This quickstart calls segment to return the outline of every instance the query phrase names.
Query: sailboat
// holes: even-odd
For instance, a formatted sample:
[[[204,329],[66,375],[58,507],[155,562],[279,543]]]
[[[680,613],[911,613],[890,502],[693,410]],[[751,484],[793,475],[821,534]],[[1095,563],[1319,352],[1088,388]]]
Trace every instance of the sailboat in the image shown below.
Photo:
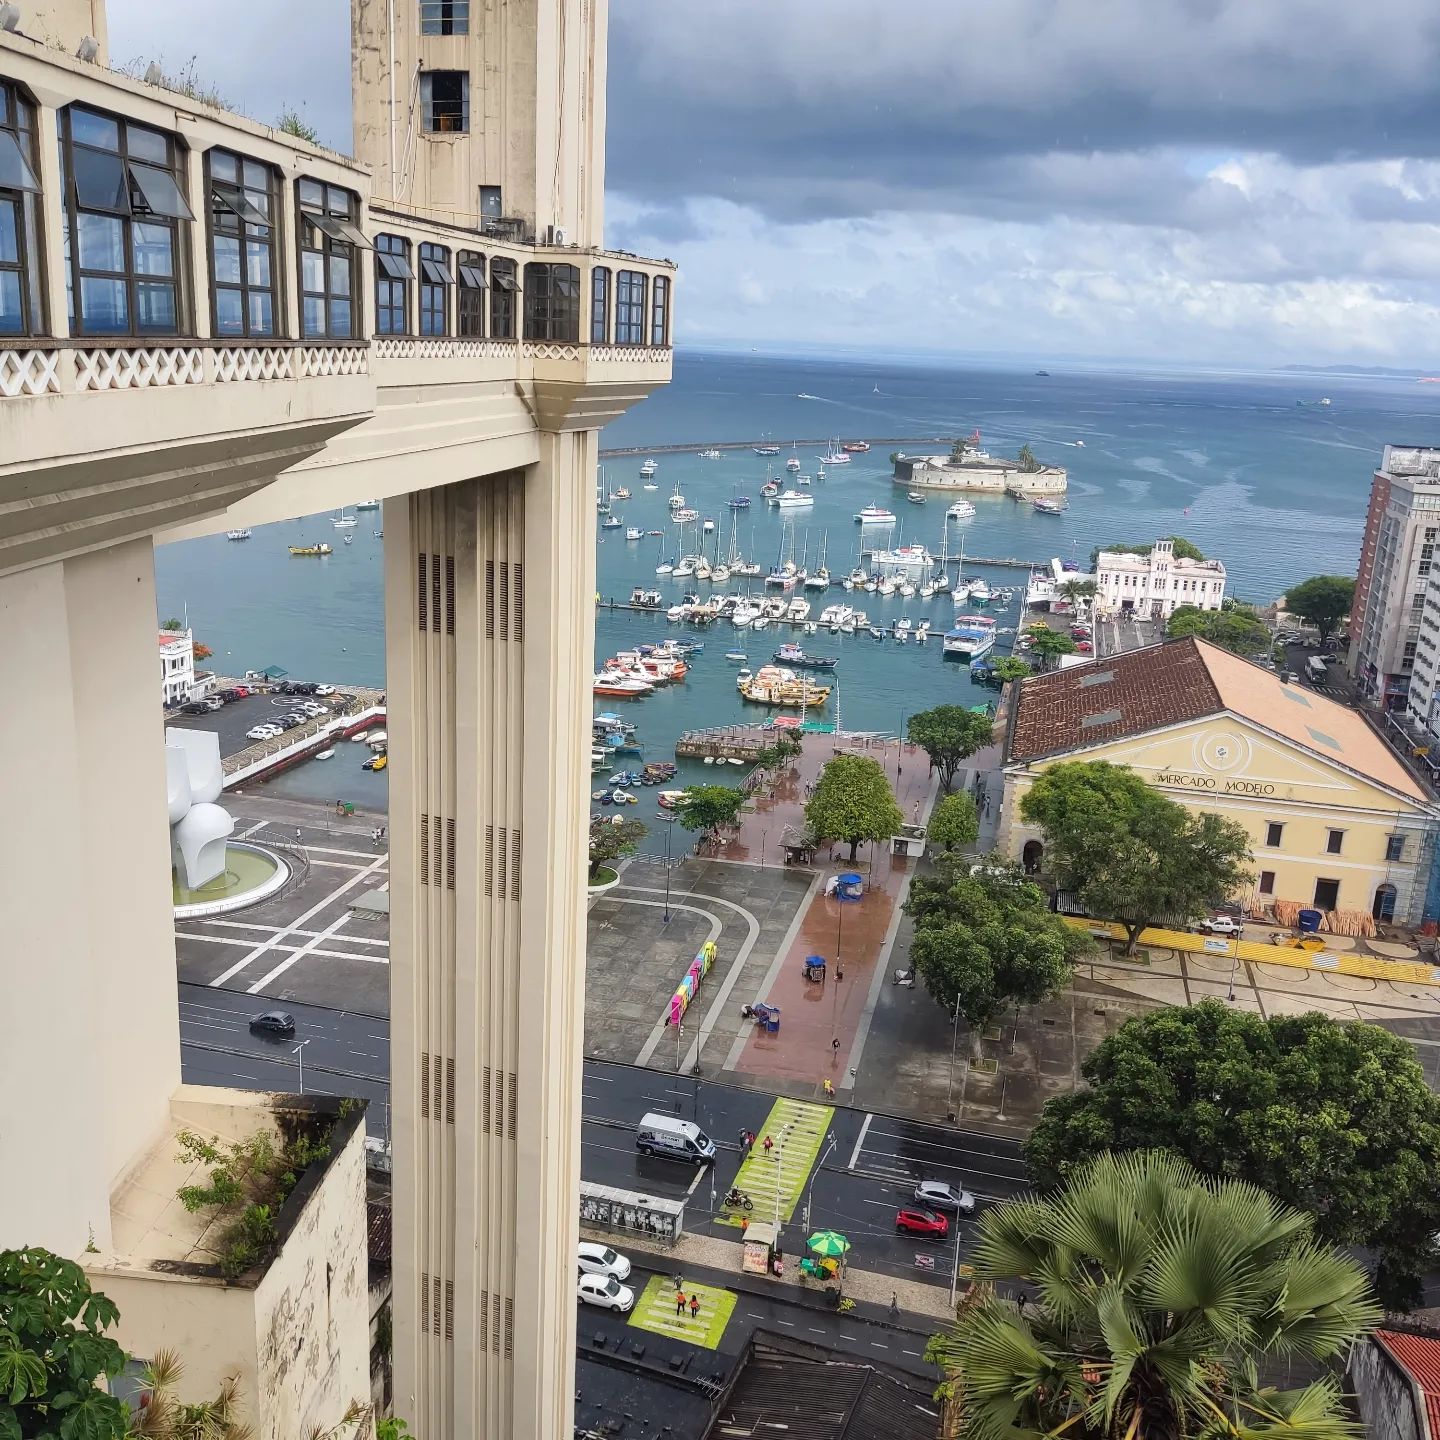
[[[677,511],[685,507],[685,498],[679,488],[678,479],[671,496],[668,501],[669,508],[673,511]]]
[[[786,459],[786,469],[792,473],[797,472],[801,469],[801,462],[798,456],[798,441],[792,448],[792,456]]]
[[[350,528],[358,525],[358,518],[353,514],[347,514],[343,508],[332,520],[332,525],[338,528]]]
[[[815,570],[807,574],[805,582],[805,588],[823,590],[828,589],[831,582],[830,573],[826,565],[826,552],[828,548],[828,532],[822,532],[822,540],[821,559]]]
[[[942,552],[937,569],[929,582],[932,587],[932,593],[948,593],[951,589],[951,582],[948,571],[948,530],[942,534]],[[961,540],[961,552],[963,558],[963,534]]]

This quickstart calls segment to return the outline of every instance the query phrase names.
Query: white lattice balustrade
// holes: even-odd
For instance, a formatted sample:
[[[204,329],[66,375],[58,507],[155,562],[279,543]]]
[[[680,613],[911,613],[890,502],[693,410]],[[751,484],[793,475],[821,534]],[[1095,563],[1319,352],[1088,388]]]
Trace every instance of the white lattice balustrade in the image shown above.
[[[335,376],[364,375],[369,373],[369,352],[365,348],[352,346],[305,346],[296,351],[296,372],[301,378]]]
[[[0,397],[35,396],[59,392],[59,385],[57,374],[58,352],[49,350],[14,350],[0,349]]]
[[[215,366],[215,380],[220,383],[250,380],[290,379],[295,376],[290,347],[242,347],[220,349],[214,352]]]
[[[127,347],[111,349],[80,350],[76,352],[76,389],[80,392],[179,386],[204,383],[203,350],[187,347]]]
[[[599,361],[621,361],[661,363],[668,363],[672,353],[670,347],[654,346],[627,346],[604,344],[594,344],[589,347],[590,358]]]

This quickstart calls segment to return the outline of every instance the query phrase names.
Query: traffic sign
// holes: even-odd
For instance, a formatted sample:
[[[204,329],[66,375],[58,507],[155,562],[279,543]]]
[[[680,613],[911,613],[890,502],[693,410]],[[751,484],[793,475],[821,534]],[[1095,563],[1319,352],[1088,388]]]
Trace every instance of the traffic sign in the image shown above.
[[[932,1255],[917,1253],[914,1258],[916,1267],[921,1269],[934,1271],[935,1266],[934,1258]]]

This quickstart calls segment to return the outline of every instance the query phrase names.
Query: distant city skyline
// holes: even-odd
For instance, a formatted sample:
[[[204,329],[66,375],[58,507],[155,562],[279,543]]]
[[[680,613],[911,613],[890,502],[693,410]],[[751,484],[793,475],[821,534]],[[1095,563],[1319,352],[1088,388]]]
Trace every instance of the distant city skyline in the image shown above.
[[[1291,0],[1265,5],[1180,0],[1114,0],[1103,6],[1012,0],[1004,6],[921,0],[899,9],[876,0],[734,0],[722,7],[676,6],[672,0],[611,0],[607,243],[681,263],[680,343],[867,344],[1054,358],[1089,356],[1226,364],[1349,363],[1430,369],[1440,366],[1440,96],[1440,11],[1420,0]],[[251,0],[244,26],[222,25],[216,0],[110,0],[112,60],[188,68],[242,111],[269,122],[293,105],[331,146],[350,151],[348,0]]]

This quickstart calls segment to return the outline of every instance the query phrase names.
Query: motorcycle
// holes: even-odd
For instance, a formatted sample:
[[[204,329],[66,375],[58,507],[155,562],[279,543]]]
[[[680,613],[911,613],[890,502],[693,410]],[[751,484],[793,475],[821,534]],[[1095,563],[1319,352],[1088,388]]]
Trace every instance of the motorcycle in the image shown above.
[[[898,969],[894,970],[892,983],[903,988],[914,988],[915,978],[913,969]]]
[[[736,1187],[732,1187],[726,1195],[723,1202],[724,1209],[742,1209],[750,1212],[753,1208],[753,1201],[749,1195]]]

